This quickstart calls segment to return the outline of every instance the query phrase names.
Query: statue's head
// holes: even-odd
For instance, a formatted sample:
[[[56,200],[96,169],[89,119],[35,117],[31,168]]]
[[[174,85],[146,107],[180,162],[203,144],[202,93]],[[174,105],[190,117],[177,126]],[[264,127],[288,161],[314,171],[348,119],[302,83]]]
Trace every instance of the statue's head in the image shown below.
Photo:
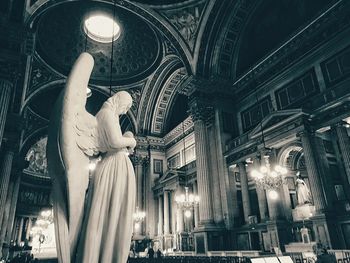
[[[132,98],[131,96],[128,92],[124,91],[119,91],[110,98],[107,101],[107,103],[111,105],[114,109],[116,114],[119,115],[126,114],[129,109],[131,108],[132,104]]]

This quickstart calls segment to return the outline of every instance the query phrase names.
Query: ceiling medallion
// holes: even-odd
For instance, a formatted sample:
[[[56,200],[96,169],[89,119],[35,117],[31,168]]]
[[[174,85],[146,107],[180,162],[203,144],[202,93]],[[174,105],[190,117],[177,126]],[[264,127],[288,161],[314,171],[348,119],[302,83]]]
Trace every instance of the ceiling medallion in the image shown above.
[[[96,14],[89,16],[84,22],[84,31],[87,35],[90,38],[98,42],[103,43],[109,43],[118,39],[121,33],[121,29],[117,22],[114,19],[107,15],[103,14]]]

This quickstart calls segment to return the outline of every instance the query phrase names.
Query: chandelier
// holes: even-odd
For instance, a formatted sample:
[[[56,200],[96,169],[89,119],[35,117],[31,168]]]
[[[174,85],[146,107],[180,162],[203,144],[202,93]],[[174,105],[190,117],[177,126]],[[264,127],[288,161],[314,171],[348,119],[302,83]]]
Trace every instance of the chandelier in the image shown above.
[[[268,194],[271,199],[276,200],[279,196],[277,191],[285,182],[285,176],[288,172],[286,168],[279,165],[277,165],[272,168],[270,163],[269,156],[271,149],[266,147],[263,126],[263,116],[261,107],[259,103],[259,99],[257,93],[257,86],[255,89],[256,104],[258,108],[258,114],[260,118],[261,141],[263,145],[263,163],[260,163],[260,167],[256,170],[255,169],[250,173],[255,180],[257,186],[266,190]]]
[[[142,211],[139,211],[139,207],[136,207],[136,211],[133,215],[133,217],[135,224],[135,229],[139,229],[146,215],[146,213]]]
[[[192,213],[191,212],[192,208],[199,204],[200,198],[198,195],[190,194],[188,189],[187,182],[187,175],[185,175],[186,177],[185,194],[177,195],[175,197],[175,203],[176,201],[178,207],[184,210],[184,214],[187,218],[191,217]],[[183,155],[185,172],[186,174],[186,152],[185,137],[185,133],[184,122],[182,122],[183,138],[183,148],[184,146]]]
[[[252,170],[251,174],[255,181],[257,186],[262,188],[268,191],[269,197],[272,199],[276,199],[278,198],[278,194],[276,190],[280,188],[285,182],[285,176],[288,172],[286,168],[279,165],[274,166],[273,170],[269,161],[269,155],[265,154],[267,155],[263,155],[264,163],[260,165],[259,169],[257,171],[256,169]]]
[[[38,235],[42,235],[42,232],[46,229],[47,229],[49,225],[53,223],[53,214],[52,210],[45,210],[41,212],[40,215],[36,221],[34,226],[32,227],[30,233],[34,236]]]
[[[185,186],[185,194],[177,195],[175,197],[175,201],[180,208],[184,210],[184,214],[187,218],[191,217],[192,213],[191,212],[192,208],[199,204],[200,198],[198,195],[190,194],[189,193],[188,188],[189,187]]]

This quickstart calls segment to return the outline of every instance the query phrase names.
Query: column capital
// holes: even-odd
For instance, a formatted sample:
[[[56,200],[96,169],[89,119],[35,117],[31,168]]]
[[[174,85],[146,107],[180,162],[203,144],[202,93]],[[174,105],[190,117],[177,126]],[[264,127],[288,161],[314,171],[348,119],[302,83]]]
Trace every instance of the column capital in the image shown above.
[[[296,136],[299,138],[307,136],[313,136],[315,135],[315,131],[310,129],[307,129],[303,130],[297,133]]]
[[[194,122],[201,120],[205,122],[210,122],[214,117],[214,109],[213,105],[209,102],[209,98],[201,96],[202,97],[191,97],[189,103],[189,111],[193,121]]]
[[[348,128],[345,126],[349,126],[350,125],[346,122],[342,120],[338,122],[333,125],[335,127],[343,127]]]
[[[142,164],[148,165],[149,163],[149,158],[150,157],[139,154],[135,154],[131,156],[130,157],[131,160],[135,166],[140,165],[144,165]]]

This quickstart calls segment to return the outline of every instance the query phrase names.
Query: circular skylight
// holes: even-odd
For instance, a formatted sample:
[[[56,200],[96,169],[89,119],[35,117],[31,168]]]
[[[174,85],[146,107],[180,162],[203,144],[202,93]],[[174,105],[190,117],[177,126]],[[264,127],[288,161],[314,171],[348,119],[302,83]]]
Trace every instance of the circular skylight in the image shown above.
[[[84,21],[84,30],[87,35],[92,39],[98,42],[104,43],[108,43],[113,41],[117,39],[120,35],[121,30],[120,27],[117,22],[110,17],[106,15],[101,14],[97,14],[89,17]]]

